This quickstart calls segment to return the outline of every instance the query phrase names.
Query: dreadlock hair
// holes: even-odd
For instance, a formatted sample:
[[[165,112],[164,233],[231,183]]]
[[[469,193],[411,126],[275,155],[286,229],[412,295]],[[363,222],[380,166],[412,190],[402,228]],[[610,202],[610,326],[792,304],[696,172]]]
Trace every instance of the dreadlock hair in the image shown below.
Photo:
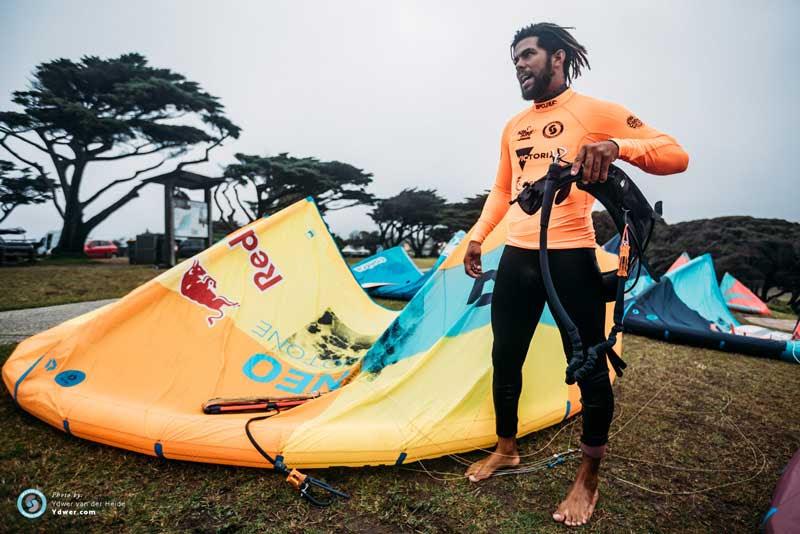
[[[576,29],[572,27],[563,27],[553,23],[542,22],[526,26],[517,31],[510,46],[512,61],[515,61],[514,52],[514,47],[522,40],[529,37],[537,37],[539,47],[543,48],[550,55],[560,49],[564,50],[566,57],[564,64],[564,72],[566,83],[570,84],[573,79],[580,76],[583,67],[590,69],[586,48],[575,40],[568,30]]]

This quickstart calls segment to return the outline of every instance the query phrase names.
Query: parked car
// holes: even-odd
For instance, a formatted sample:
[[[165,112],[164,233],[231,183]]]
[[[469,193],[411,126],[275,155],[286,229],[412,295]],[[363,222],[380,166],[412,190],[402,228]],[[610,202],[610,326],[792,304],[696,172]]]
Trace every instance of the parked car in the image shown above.
[[[127,257],[129,252],[128,247],[128,241],[124,238],[120,239],[116,239],[112,240],[112,243],[117,246],[118,250],[118,257]]]
[[[179,259],[192,257],[201,252],[206,248],[204,239],[186,239],[180,243],[178,249],[178,257]]]
[[[40,243],[37,247],[36,254],[40,256],[50,256],[55,248],[58,244],[62,230],[53,230],[46,233],[44,237],[40,241]]]
[[[0,237],[0,265],[12,263],[17,263],[23,261],[33,262],[35,258],[36,243],[22,240],[10,240],[6,238]]]
[[[86,243],[84,247],[84,251],[87,256],[91,258],[106,258],[117,257],[119,253],[118,247],[110,241],[102,240],[91,240]]]
[[[351,245],[346,245],[341,251],[344,256],[361,257],[366,257],[370,255],[369,250],[363,246],[356,248]]]

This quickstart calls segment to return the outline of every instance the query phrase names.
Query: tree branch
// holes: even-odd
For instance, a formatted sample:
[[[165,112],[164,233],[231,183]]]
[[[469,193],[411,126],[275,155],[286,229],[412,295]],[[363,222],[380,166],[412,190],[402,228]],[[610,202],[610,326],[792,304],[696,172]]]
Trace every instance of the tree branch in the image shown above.
[[[70,137],[66,134],[50,140],[45,134],[45,130],[41,128],[36,128],[36,133],[45,144],[48,153],[54,161],[54,163],[57,162],[57,158],[66,161],[73,161],[68,158],[58,153],[55,149],[56,139],[63,139]],[[73,138],[67,143],[57,143],[59,144],[68,146],[72,149]],[[77,156],[76,152],[73,149],[73,155]]]
[[[52,199],[53,203],[62,219],[64,219],[64,213],[63,209],[58,202],[57,195],[55,189],[57,188],[53,188],[52,193]]]
[[[246,217],[248,217],[249,221],[252,222],[255,220],[255,215],[251,215],[246,208],[242,203],[238,192],[238,188],[234,185],[233,188],[236,200]]]
[[[131,200],[138,197],[138,191],[143,187],[149,184],[150,182],[144,181],[135,186],[123,196],[91,218],[85,222],[85,227],[89,230],[93,229],[109,216]]]
[[[230,135],[225,133],[222,137],[205,149],[205,154],[203,158],[195,160],[191,160],[182,162],[177,165],[176,171],[180,170],[184,167],[188,165],[196,164],[208,161],[210,151],[222,144],[222,142]]]
[[[114,180],[106,186],[102,188],[86,201],[81,204],[82,208],[88,206],[104,193],[113,187],[119,184],[129,182],[136,179],[140,174],[154,170],[164,164],[170,158],[165,158],[159,163],[155,165],[138,171],[132,176],[128,178]]]
[[[218,196],[220,193],[221,188],[219,187],[218,187],[214,189],[214,193],[213,195],[214,201],[220,213],[220,218],[224,221],[225,219],[225,215],[224,210],[220,204],[219,201]]]
[[[230,184],[229,183],[223,191],[222,195],[225,199],[231,211],[230,216],[232,219],[235,213],[235,208],[227,194],[228,189],[230,188]],[[246,212],[245,215],[247,216]]]
[[[148,151],[140,152],[141,148],[153,143],[148,143],[136,148],[135,152],[123,154],[111,156],[104,157],[100,156],[91,158],[94,161],[111,161],[123,159],[129,157],[147,155],[153,154],[162,150],[172,148],[179,145],[173,144],[167,144]],[[95,149],[100,153],[106,150]]]
[[[112,148],[113,148],[113,144],[105,142],[98,147],[93,149],[87,149],[87,155],[92,158],[97,159],[93,157]],[[88,144],[87,147],[88,148]]]
[[[774,300],[790,292],[789,290],[783,290],[776,294],[771,295],[770,297],[765,300],[765,302],[769,302]]]
[[[42,174],[46,174],[43,167],[39,164],[35,162],[27,160],[12,150],[6,143],[7,134],[1,141],[0,139],[0,145],[4,147],[12,156],[16,158],[20,161],[35,168]]]
[[[328,211],[335,211],[348,208],[351,207],[362,204],[359,200],[355,200],[350,204],[343,205],[339,207],[331,207],[327,204],[325,204],[325,209]],[[340,200],[338,199],[333,199],[336,200]]]
[[[29,140],[13,131],[5,128],[0,128],[0,132],[6,134],[6,136],[10,135],[46,153],[49,153],[48,149],[39,145],[34,142]]]

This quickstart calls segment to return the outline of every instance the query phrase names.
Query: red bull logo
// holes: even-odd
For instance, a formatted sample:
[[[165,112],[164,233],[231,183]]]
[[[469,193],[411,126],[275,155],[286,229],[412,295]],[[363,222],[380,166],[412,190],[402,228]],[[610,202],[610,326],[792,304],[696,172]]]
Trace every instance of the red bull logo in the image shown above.
[[[249,259],[251,264],[256,270],[253,276],[253,281],[257,288],[262,292],[279,283],[283,279],[280,273],[265,251],[258,247],[259,243],[258,237],[253,230],[249,230],[228,241],[229,248],[233,248],[240,246],[250,253]]]
[[[198,260],[195,260],[189,269],[184,274],[181,281],[180,290],[182,295],[188,299],[207,308],[216,312],[216,315],[212,315],[207,317],[209,327],[213,327],[215,322],[224,317],[224,306],[237,307],[240,305],[224,297],[216,294],[217,281],[211,277]]]

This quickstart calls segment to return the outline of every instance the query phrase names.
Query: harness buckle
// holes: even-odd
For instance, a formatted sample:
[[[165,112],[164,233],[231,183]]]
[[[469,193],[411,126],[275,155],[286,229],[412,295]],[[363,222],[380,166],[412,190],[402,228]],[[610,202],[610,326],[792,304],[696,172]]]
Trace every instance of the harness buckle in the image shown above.
[[[565,147],[559,147],[552,150],[551,155],[552,163],[557,165],[561,163],[563,156],[565,156],[568,151]]]

